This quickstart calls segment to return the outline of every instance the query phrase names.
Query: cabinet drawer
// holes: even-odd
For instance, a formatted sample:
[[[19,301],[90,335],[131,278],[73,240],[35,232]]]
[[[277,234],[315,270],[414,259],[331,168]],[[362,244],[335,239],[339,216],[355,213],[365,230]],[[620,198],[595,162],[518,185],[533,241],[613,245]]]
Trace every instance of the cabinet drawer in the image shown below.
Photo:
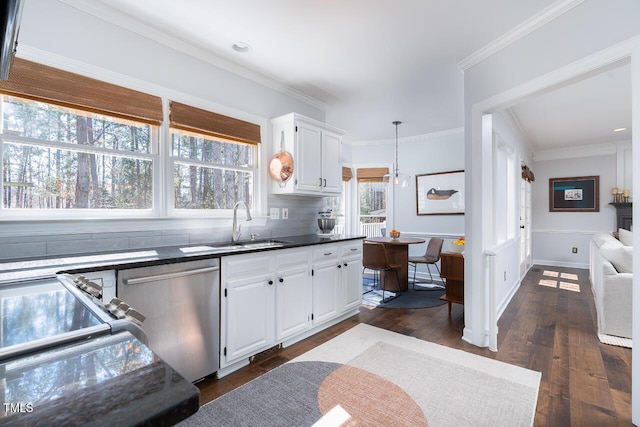
[[[345,244],[341,246],[340,250],[340,254],[342,257],[346,257],[354,255],[361,255],[363,252],[363,243],[360,239],[357,242]]]
[[[246,277],[264,274],[266,275],[270,273],[271,269],[271,254],[245,254],[222,258],[222,265],[223,277],[228,278]]]
[[[300,267],[304,266],[306,268],[308,264],[309,254],[309,250],[306,248],[296,248],[290,249],[280,250],[276,251],[275,264],[276,264],[275,268],[279,271],[283,269],[294,267]]]
[[[339,250],[338,246],[332,245],[320,245],[319,247],[313,250],[313,262],[319,261],[328,260],[335,258],[337,258],[339,254]]]

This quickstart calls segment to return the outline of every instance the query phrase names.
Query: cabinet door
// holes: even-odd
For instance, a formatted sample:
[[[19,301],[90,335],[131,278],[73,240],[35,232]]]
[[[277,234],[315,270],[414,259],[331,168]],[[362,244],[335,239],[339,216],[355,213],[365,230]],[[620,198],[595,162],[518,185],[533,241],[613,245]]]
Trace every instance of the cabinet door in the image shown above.
[[[336,316],[338,312],[338,306],[339,284],[341,277],[341,269],[337,268],[337,261],[330,261],[326,263],[315,265],[313,269],[314,273],[312,277],[312,300],[313,326],[322,323]]]
[[[339,135],[326,131],[324,131],[322,135],[322,170],[323,186],[322,191],[326,193],[341,193],[342,173],[342,167],[340,155],[341,147],[341,138]]]
[[[362,295],[362,256],[344,258],[342,269],[342,312],[358,307],[361,303]]]
[[[310,293],[308,268],[305,266],[302,268],[291,270],[276,275],[276,342],[280,342],[285,339],[307,329],[309,324],[309,306],[307,303]]]
[[[272,346],[275,342],[274,331],[274,303],[275,283],[272,276],[260,276],[226,281],[226,297],[223,289],[223,300],[226,305],[226,344],[222,343],[226,349],[226,356],[223,349],[223,359],[228,363],[240,358],[254,354]]]
[[[297,177],[296,189],[302,191],[309,191],[320,192],[322,189],[321,151],[321,146],[322,142],[321,137],[321,130],[314,126],[301,122],[296,122],[296,145],[297,157],[295,161],[294,167]]]

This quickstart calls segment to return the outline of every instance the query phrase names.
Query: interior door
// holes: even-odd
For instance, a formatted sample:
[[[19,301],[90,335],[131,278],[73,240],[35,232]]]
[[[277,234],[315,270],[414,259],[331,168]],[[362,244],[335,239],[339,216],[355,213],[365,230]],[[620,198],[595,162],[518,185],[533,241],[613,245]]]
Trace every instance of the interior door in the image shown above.
[[[532,261],[531,248],[531,240],[532,236],[531,223],[531,183],[523,179],[521,180],[520,199],[520,211],[519,215],[520,221],[520,273],[521,277],[525,275],[531,266]]]

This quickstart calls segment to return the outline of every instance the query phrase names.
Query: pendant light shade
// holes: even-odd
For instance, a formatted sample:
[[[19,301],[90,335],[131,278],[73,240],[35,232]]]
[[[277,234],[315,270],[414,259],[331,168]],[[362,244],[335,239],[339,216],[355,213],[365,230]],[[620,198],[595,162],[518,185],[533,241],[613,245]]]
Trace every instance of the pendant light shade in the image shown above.
[[[411,177],[409,174],[399,172],[398,159],[398,125],[402,123],[399,121],[395,121],[391,123],[393,123],[396,128],[395,151],[395,162],[393,172],[389,174],[384,175],[383,182],[388,184],[392,184],[395,186],[404,187],[408,187]]]

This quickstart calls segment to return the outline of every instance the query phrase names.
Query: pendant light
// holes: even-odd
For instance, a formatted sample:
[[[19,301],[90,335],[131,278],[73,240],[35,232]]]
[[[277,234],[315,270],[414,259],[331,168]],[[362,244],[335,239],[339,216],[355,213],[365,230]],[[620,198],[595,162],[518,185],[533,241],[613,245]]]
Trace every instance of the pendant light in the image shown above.
[[[393,121],[392,124],[394,124],[396,128],[395,149],[395,160],[394,169],[392,174],[385,174],[383,177],[383,182],[387,183],[391,183],[395,186],[404,187],[409,187],[410,174],[400,173],[398,163],[398,125],[402,123],[401,121]]]

